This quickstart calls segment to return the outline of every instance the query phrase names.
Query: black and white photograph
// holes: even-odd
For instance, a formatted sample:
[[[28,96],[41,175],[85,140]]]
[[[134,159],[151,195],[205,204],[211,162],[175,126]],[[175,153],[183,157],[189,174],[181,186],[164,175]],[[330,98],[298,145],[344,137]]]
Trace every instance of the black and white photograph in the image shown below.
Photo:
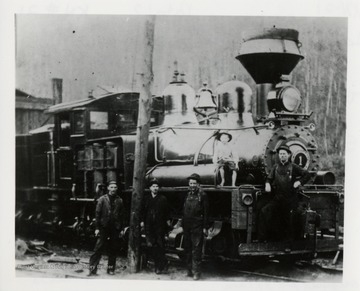
[[[12,99],[6,110],[15,112],[5,125],[12,126],[10,136],[14,157],[7,160],[14,187],[7,195],[13,206],[8,217],[11,269],[14,281],[33,280],[41,285],[42,279],[55,288],[56,282],[98,283],[124,288],[126,282],[144,284],[174,282],[196,288],[198,283],[233,283],[232,287],[240,288],[248,283],[283,283],[277,286],[309,286],[313,283],[352,288],[359,285],[355,278],[347,279],[357,264],[351,258],[357,229],[356,202],[346,200],[357,195],[357,190],[347,184],[356,171],[352,154],[359,131],[350,115],[355,106],[349,106],[354,98],[354,79],[349,58],[354,43],[349,32],[353,27],[352,18],[343,13],[324,15],[318,12],[307,15],[252,13],[233,12],[229,14],[188,12],[170,13],[126,9],[122,12],[82,11],[80,3],[72,12],[69,5],[57,14],[50,8],[40,13],[33,9],[11,13],[12,23],[14,85],[6,99]],[[355,43],[359,49],[359,35]]]

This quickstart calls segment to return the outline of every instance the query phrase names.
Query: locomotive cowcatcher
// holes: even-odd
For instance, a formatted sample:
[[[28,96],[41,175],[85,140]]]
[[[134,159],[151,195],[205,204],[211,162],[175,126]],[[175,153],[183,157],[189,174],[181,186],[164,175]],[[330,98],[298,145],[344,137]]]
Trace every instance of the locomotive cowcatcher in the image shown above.
[[[210,210],[209,219],[211,224],[203,251],[204,255],[235,259],[246,256],[315,254],[319,252],[337,251],[342,241],[343,209],[344,195],[342,185],[335,185],[335,176],[331,171],[320,171],[318,148],[314,135],[315,125],[308,122],[312,113],[300,113],[301,95],[298,89],[290,83],[289,74],[303,57],[297,30],[274,28],[244,37],[237,58],[256,82],[256,97],[252,98],[252,89],[242,81],[232,80],[219,86],[213,91],[206,85],[197,92],[184,81],[184,75],[177,72],[160,97],[153,96],[146,179],[157,178],[162,186],[161,191],[167,198],[171,208],[171,216],[174,227],[180,218],[183,201],[187,188],[187,176],[197,172],[201,177],[202,186],[209,198]],[[87,99],[55,105],[48,109],[48,113],[54,115],[54,124],[49,124],[33,131],[29,135],[16,136],[16,232],[48,232],[63,238],[69,235],[74,241],[93,238],[95,201],[103,192],[102,188],[109,180],[117,180],[126,209],[130,209],[133,173],[135,141],[139,95],[135,92],[109,90],[99,97],[90,95]],[[257,241],[257,217],[259,210],[271,197],[264,189],[264,180],[277,159],[276,150],[286,144],[292,151],[291,161],[308,170],[312,175],[311,181],[298,192],[302,209],[302,238],[291,242],[291,249],[286,249],[283,241],[262,243]],[[217,138],[222,131],[232,135],[231,143],[239,158],[236,187],[231,187],[231,174],[227,173],[225,186],[219,187],[219,174],[212,160]],[[182,254],[182,229],[175,227],[169,234],[167,242],[170,251]]]

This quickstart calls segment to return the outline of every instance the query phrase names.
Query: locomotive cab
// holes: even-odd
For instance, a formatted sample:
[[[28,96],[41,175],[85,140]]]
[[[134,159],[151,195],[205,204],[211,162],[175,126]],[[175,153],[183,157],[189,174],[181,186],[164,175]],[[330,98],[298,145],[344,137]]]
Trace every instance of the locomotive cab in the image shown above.
[[[128,93],[114,93],[101,96],[97,98],[91,96],[87,99],[79,101],[64,103],[50,107],[47,113],[55,115],[55,129],[58,133],[58,146],[70,146],[76,140],[85,140],[117,135],[132,131],[136,128],[138,109],[138,104],[139,94],[130,92]]]

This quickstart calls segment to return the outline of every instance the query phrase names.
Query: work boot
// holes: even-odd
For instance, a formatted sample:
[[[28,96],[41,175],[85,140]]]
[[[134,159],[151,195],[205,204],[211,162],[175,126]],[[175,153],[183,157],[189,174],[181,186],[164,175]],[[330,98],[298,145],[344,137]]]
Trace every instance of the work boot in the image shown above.
[[[88,272],[87,276],[96,276],[97,274],[97,268],[94,268],[92,265],[89,270],[89,274]]]
[[[169,269],[169,261],[166,261],[162,270],[163,273],[167,273]]]
[[[193,280],[199,280],[200,278],[200,274],[196,273],[195,275],[194,273]]]
[[[87,275],[88,277],[93,276],[97,276],[97,273],[93,271],[89,271],[89,273]]]

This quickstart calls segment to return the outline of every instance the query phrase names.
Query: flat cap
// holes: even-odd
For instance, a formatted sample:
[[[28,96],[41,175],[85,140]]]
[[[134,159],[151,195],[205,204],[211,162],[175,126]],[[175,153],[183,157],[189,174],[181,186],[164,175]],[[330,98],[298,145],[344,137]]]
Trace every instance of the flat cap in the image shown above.
[[[192,179],[197,181],[198,182],[202,181],[200,179],[200,175],[196,173],[194,173],[192,174],[188,177],[187,178],[188,180]]]
[[[155,178],[154,178],[150,180],[148,186],[149,187],[150,187],[155,184],[156,184],[160,187],[159,181]]]
[[[284,150],[288,152],[289,154],[293,154],[292,153],[290,149],[287,145],[282,145],[277,149],[277,153],[279,153],[280,150]]]

